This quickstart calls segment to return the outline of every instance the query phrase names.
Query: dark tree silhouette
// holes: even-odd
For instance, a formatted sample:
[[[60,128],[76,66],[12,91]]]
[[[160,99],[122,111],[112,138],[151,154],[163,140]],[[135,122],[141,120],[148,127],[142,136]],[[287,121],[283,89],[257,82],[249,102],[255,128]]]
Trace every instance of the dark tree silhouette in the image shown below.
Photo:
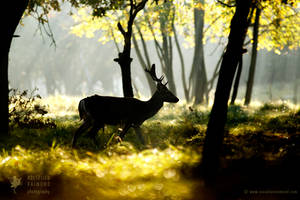
[[[231,98],[231,100],[230,104],[233,105],[235,104],[236,96],[237,98],[238,91],[240,80],[242,70],[243,66],[243,61],[242,57],[241,57],[238,64],[238,68],[236,74],[234,83],[233,90]]]
[[[218,168],[219,168],[219,158],[223,142],[225,125],[227,117],[228,103],[229,98],[233,80],[237,67],[240,58],[241,58],[243,51],[243,45],[246,34],[248,27],[248,18],[251,6],[251,0],[236,0],[236,10],[231,22],[229,38],[225,54],[224,54],[220,70],[220,72],[216,90],[215,95],[214,103],[211,112],[210,118],[208,124],[204,145],[202,165],[204,178],[207,184],[214,184]]]
[[[139,3],[134,3],[134,1],[130,0],[130,5],[129,18],[127,24],[127,28],[126,32],[121,24],[122,23],[118,23],[118,28],[119,30],[122,34],[124,38],[124,46],[123,51],[119,53],[118,58],[115,58],[114,61],[119,63],[118,64],[120,65],[122,74],[122,81],[124,97],[133,97],[133,91],[131,81],[131,64],[132,60],[131,55],[131,48],[132,28],[133,24],[137,14],[140,11],[144,8],[148,0],[144,0]]]
[[[19,23],[24,12],[27,7],[29,0],[22,0],[16,1],[12,0],[10,1],[6,1],[6,6],[7,12],[1,11],[1,18],[6,20],[2,25],[1,30],[2,34],[0,38],[1,47],[1,51],[0,55],[1,57],[0,72],[0,117],[1,124],[0,129],[0,136],[7,136],[9,128],[8,125],[9,124],[8,119],[8,112],[9,114],[8,105],[8,96],[9,88],[8,77],[8,73],[9,53],[11,44],[16,28]]]

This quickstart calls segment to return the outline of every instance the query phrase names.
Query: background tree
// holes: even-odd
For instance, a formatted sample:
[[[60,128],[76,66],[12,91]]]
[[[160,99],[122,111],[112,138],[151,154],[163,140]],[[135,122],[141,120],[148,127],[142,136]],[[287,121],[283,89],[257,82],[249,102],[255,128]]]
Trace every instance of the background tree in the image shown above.
[[[197,0],[199,1],[194,1],[194,4],[198,4],[202,7],[198,7],[194,8],[194,15],[195,37],[195,45],[193,61],[189,81],[189,86],[193,88],[191,90],[195,99],[194,98],[194,103],[197,104],[201,103],[204,101],[204,97],[208,103],[207,83],[207,78],[205,66],[204,55],[204,49],[203,42],[204,34],[203,36],[204,20],[204,0]]]
[[[300,46],[299,40],[300,35],[296,33],[300,31],[298,26],[292,25],[299,23],[299,11],[294,7],[296,3],[288,3],[284,1],[275,1],[271,2],[261,2],[260,7],[256,9],[255,19],[254,19],[252,35],[251,39],[252,45],[251,59],[246,90],[245,99],[245,105],[250,105],[254,81],[256,64],[257,52],[260,49],[265,48],[268,50],[272,50],[278,54],[285,49],[296,49]],[[261,30],[258,29],[261,27]],[[257,38],[260,37],[260,40]]]

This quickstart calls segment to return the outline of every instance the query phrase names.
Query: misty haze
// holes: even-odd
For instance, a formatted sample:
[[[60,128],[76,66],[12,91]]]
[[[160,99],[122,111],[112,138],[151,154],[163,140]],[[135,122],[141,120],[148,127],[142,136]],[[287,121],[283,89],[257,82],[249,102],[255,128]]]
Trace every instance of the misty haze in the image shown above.
[[[28,17],[23,20],[23,26],[19,26],[16,33],[22,37],[14,39],[11,47],[9,75],[10,81],[10,86],[21,90],[39,88],[38,93],[45,97],[51,95],[72,95],[79,96],[96,94],[105,95],[122,96],[122,90],[121,73],[117,63],[113,62],[118,53],[112,41],[104,44],[98,41],[100,34],[96,34],[94,38],[78,37],[70,33],[70,29],[75,23],[71,16],[66,12],[58,13],[54,12],[49,19],[49,21],[55,42],[55,45],[42,29],[40,30],[35,19]],[[298,91],[295,91],[296,84],[299,84],[300,74],[299,72],[300,54],[299,50],[285,51],[280,55],[264,50],[259,50],[258,53],[255,81],[253,92],[253,99],[260,101],[273,101],[280,100],[293,102],[299,99]],[[133,84],[137,90],[133,92],[138,93],[147,98],[151,95],[147,84],[145,75],[134,50],[132,50],[133,57],[132,70]],[[217,43],[212,43],[208,41],[204,46],[205,58],[205,64],[207,72],[207,77],[210,79],[225,46],[225,42],[221,45]],[[174,47],[173,63],[175,82],[180,99],[184,101],[184,95],[182,89],[181,70],[179,57],[177,52]],[[248,52],[244,56],[244,65],[241,77],[238,99],[243,99],[245,94],[245,89],[250,62],[251,47],[247,46]],[[184,57],[186,62],[185,67],[186,77],[188,78],[191,68],[193,53],[193,47],[182,47]],[[148,41],[149,49],[149,53],[151,57],[151,61],[157,65],[160,72],[161,72],[159,61],[152,41]],[[180,36],[180,43],[184,44],[184,38]],[[209,96],[213,97],[215,85]],[[174,40],[172,45],[175,46]],[[20,73],[13,73],[16,71]]]

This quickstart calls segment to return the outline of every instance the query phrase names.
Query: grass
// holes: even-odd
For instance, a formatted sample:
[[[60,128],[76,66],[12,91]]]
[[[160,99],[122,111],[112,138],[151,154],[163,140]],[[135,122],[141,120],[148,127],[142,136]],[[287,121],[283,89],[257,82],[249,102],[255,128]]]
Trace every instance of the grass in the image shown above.
[[[20,199],[172,199],[193,199],[196,191],[204,184],[194,177],[196,167],[201,160],[201,155],[209,114],[209,108],[201,106],[197,107],[190,107],[186,105],[166,105],[155,117],[148,120],[142,125],[143,134],[146,140],[146,145],[141,145],[133,130],[129,131],[122,143],[113,142],[106,148],[106,144],[112,134],[118,132],[118,127],[112,126],[107,126],[103,134],[101,129],[97,138],[100,144],[99,149],[94,145],[91,139],[85,136],[79,139],[77,149],[70,149],[70,143],[74,132],[80,125],[77,110],[78,98],[60,96],[48,98],[39,102],[48,106],[49,113],[43,116],[55,122],[56,127],[45,127],[37,129],[14,127],[11,132],[11,136],[0,142],[0,184],[2,188],[0,194],[5,199],[10,199],[16,197]],[[233,160],[250,159],[259,157],[266,161],[281,161],[290,156],[300,155],[298,142],[300,130],[300,111],[297,107],[284,104],[265,104],[261,106],[249,108],[238,105],[229,107],[222,159],[222,165],[225,170]],[[31,177],[41,177],[39,176],[49,177],[50,186],[28,186]],[[22,179],[22,185],[15,188],[16,195],[11,187],[11,181],[14,176]],[[28,193],[35,190],[40,192],[49,190],[49,194]],[[35,179],[34,183],[44,183]]]

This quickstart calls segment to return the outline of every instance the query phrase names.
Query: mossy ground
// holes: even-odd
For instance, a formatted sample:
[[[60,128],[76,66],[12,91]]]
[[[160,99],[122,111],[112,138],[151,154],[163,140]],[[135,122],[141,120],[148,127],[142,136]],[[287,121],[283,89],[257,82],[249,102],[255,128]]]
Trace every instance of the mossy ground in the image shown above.
[[[82,136],[78,141],[78,148],[71,150],[70,145],[73,134],[80,125],[80,121],[76,110],[79,98],[59,96],[41,100],[41,104],[47,104],[50,112],[43,117],[49,118],[55,122],[56,127],[46,127],[37,129],[13,127],[10,137],[0,141],[0,182],[2,199],[12,199],[125,199],[195,199],[195,194],[203,185],[202,181],[196,177],[196,168],[201,160],[202,150],[210,108],[204,106],[194,107],[183,104],[174,106],[170,104],[164,106],[162,110],[153,118],[145,122],[141,127],[146,141],[146,145],[141,145],[133,129],[129,131],[121,144],[114,141],[107,146],[107,142],[114,133],[118,133],[118,127],[106,125],[104,133],[100,129],[97,139],[100,144],[97,148],[87,135]],[[225,171],[236,161],[256,159],[261,159],[265,161],[281,161],[300,155],[300,111],[298,107],[281,103],[277,104],[268,103],[260,106],[248,107],[237,105],[229,107],[222,159],[222,166]],[[50,186],[28,186],[30,176],[36,177],[41,176],[50,176]],[[18,178],[22,178],[21,185],[15,188],[15,194],[11,185],[14,176]],[[50,194],[31,194],[27,192],[33,189],[39,191],[48,190]]]

